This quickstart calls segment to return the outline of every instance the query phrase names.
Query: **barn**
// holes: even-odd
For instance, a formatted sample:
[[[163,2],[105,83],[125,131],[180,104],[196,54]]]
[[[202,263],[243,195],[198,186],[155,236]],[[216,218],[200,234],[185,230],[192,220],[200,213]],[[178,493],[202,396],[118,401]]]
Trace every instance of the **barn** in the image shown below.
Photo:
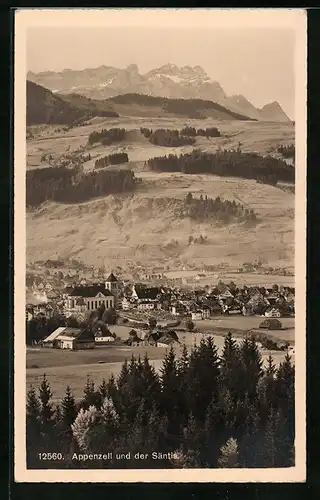
[[[84,329],[67,327],[59,327],[53,332],[45,339],[43,341],[43,345],[47,347],[52,347],[56,348],[73,350],[84,349],[91,349],[95,347],[94,337],[91,331],[85,328]]]

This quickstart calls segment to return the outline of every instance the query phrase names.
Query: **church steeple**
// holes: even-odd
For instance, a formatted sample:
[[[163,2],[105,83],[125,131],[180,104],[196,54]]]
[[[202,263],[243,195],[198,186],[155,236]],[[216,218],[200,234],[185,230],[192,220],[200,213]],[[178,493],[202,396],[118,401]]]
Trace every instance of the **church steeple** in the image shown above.
[[[118,280],[112,272],[108,277],[105,282],[105,288],[109,290],[113,295],[117,295],[119,290],[119,282]]]

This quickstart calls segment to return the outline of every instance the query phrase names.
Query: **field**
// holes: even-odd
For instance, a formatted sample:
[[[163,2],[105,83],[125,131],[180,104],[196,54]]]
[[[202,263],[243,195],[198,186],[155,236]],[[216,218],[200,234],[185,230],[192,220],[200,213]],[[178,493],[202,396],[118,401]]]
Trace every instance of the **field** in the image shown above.
[[[115,346],[98,347],[93,350],[73,351],[64,351],[56,349],[27,349],[27,389],[32,385],[37,387],[45,373],[50,383],[54,393],[54,400],[59,399],[63,396],[66,385],[70,385],[76,398],[80,398],[88,375],[99,385],[103,378],[108,379],[111,374],[118,375],[124,360],[130,360],[132,355],[143,357],[146,353],[157,371],[161,368],[162,360],[166,351],[164,347],[141,346],[137,347]],[[249,317],[238,317],[236,318],[220,318],[212,320],[195,321],[198,333],[177,332],[181,344],[186,344],[189,350],[194,344],[198,345],[205,332],[210,331],[220,354],[224,343],[224,336],[229,329],[234,329],[236,324],[236,341],[241,342],[241,333],[251,328],[257,328],[263,318]],[[262,331],[272,338],[287,340],[294,346],[294,319],[283,319],[282,320],[284,329],[280,331]],[[272,351],[271,353],[277,366],[284,358],[285,353],[281,351]],[[127,337],[127,327],[117,327],[116,332],[118,336]],[[269,354],[269,351],[261,350],[264,363]],[[180,353],[180,348],[178,344],[175,348],[178,357]]]
[[[255,330],[265,333],[271,338],[287,341],[294,345],[295,333],[295,318],[281,318],[280,320],[283,328],[280,330],[266,331],[259,328],[260,323],[265,319],[264,317],[248,316],[235,316],[233,317],[219,317],[215,319],[202,320],[200,321],[195,321],[196,328],[201,332],[212,331],[227,331],[230,329],[239,331],[240,336],[242,331]]]

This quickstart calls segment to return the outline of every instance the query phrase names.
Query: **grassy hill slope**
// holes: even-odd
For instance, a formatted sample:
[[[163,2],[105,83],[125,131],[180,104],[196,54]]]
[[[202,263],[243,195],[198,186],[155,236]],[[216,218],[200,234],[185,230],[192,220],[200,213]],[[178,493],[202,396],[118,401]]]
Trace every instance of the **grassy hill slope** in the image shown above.
[[[146,264],[165,262],[193,263],[198,266],[224,262],[235,265],[261,257],[276,265],[292,265],[294,246],[294,195],[274,187],[260,184],[250,180],[228,179],[205,175],[187,176],[183,174],[155,174],[146,172],[140,173],[141,189],[133,195],[110,196],[78,205],[68,205],[48,203],[37,210],[27,214],[27,250],[28,260],[37,260],[61,257],[76,257],[88,263],[99,265],[103,263],[109,267],[120,265],[125,267],[128,262],[142,261]],[[182,219],[174,214],[174,203],[168,202],[168,198],[182,198],[190,191],[197,196],[204,195],[239,200],[246,206],[254,209],[261,221],[252,227],[246,223],[226,225],[205,222],[200,223],[187,218]],[[197,237],[201,235],[207,238],[206,244],[188,244],[189,236]]]

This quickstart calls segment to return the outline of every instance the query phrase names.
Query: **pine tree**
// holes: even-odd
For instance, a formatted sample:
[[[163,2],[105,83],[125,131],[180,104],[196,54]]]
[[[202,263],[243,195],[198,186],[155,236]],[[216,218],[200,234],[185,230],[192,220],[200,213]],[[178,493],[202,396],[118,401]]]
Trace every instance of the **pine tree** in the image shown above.
[[[202,439],[202,433],[198,423],[195,417],[190,413],[188,417],[188,421],[183,433],[184,437],[182,447],[184,454],[188,457],[189,466],[194,467],[201,467],[200,458],[200,450]]]
[[[95,386],[93,380],[92,381],[89,375],[87,377],[86,385],[84,389],[84,396],[81,402],[81,407],[85,409],[85,410],[89,408],[90,406],[94,406],[99,405],[99,399],[98,395],[95,390]]]
[[[237,440],[232,437],[230,437],[227,441],[220,449],[221,454],[218,460],[219,467],[224,468],[234,468],[239,467],[239,458],[238,445]]]
[[[239,461],[241,462],[241,466],[247,468],[263,466],[261,451],[263,447],[263,434],[261,431],[260,420],[256,409],[254,405],[249,405],[244,429],[241,430],[239,437]]]
[[[262,358],[255,340],[253,337],[244,339],[241,345],[241,350],[242,372],[239,376],[243,377],[243,380],[245,388],[245,392],[247,393],[250,400],[256,398],[258,381],[262,375]]]
[[[239,380],[240,360],[240,352],[236,342],[232,337],[231,332],[228,332],[227,336],[225,337],[223,350],[222,355],[220,361],[220,372],[221,384],[223,388],[229,391],[232,397],[235,401],[239,399],[242,395],[241,380]]]
[[[41,430],[44,437],[46,441],[50,442],[51,437],[52,437],[54,421],[54,412],[53,405],[51,400],[53,395],[51,391],[50,385],[47,380],[46,375],[44,375],[41,384],[39,388],[39,397],[41,405],[40,412]]]
[[[267,367],[265,371],[266,375],[274,377],[276,373],[276,368],[271,353],[270,353],[267,359]]]
[[[74,437],[78,445],[80,450],[84,452],[97,451],[91,448],[91,437],[90,433],[94,428],[97,422],[99,414],[98,410],[94,406],[90,406],[87,410],[81,408],[76,417],[75,421],[71,426]]]
[[[67,437],[72,435],[71,425],[72,425],[77,415],[77,411],[74,398],[71,390],[69,386],[67,386],[64,398],[61,401],[61,422],[64,433]]]
[[[175,352],[172,345],[167,353],[165,354],[160,372],[160,376],[162,388],[161,405],[161,413],[167,415],[169,422],[169,433],[175,434],[178,432],[179,424],[179,407],[177,399],[177,395],[179,390],[179,383],[177,363]]]
[[[263,460],[263,466],[271,468],[276,466],[277,452],[276,421],[277,417],[275,411],[271,408],[269,415],[267,423],[265,430],[264,438],[263,455],[264,459]]]
[[[35,390],[32,385],[27,393],[26,416],[26,432],[27,450],[27,454],[28,464],[32,465],[35,455],[35,451],[41,449],[42,440],[41,431],[41,420],[40,416],[41,408],[40,402],[36,394]]]
[[[212,399],[218,397],[219,381],[220,374],[219,369],[219,359],[217,349],[213,342],[212,338],[208,337],[206,340],[202,339],[199,346],[193,349],[191,353],[188,373],[187,378],[187,396],[189,411],[198,419],[204,421],[206,410]]]
[[[101,384],[99,386],[99,391],[101,398],[102,402],[106,397],[107,395],[110,397],[112,397],[108,390],[109,388],[109,382],[110,384],[110,392],[112,392],[113,388],[115,385],[115,379],[113,374],[112,374],[109,379],[109,381],[108,385],[103,377]]]
[[[103,436],[98,436],[102,442],[104,446],[108,445],[110,447],[115,444],[115,441],[119,438],[120,426],[120,420],[119,416],[116,411],[114,404],[111,398],[106,397],[101,408],[102,424],[102,432]]]
[[[160,400],[161,386],[158,374],[157,374],[155,369],[150,363],[147,354],[145,354],[142,364],[141,379],[142,386],[141,391],[146,403],[146,409],[151,410],[154,405],[160,406]]]

